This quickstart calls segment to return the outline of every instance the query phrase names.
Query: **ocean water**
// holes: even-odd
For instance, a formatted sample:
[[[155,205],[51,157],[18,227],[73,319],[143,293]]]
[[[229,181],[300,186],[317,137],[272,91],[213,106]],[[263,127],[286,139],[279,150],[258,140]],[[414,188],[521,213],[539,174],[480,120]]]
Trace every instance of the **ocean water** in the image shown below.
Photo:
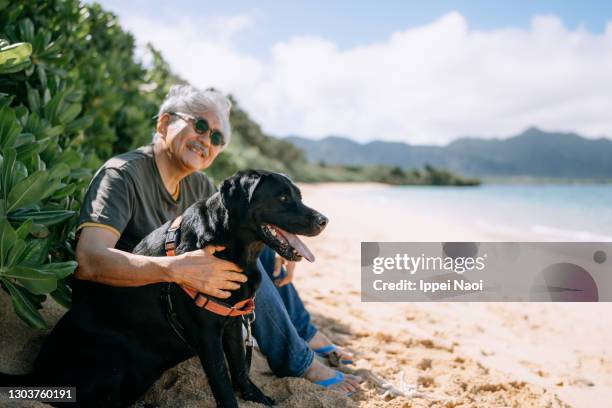
[[[612,185],[600,184],[591,185],[583,184],[545,184],[541,185],[525,184],[486,184],[476,187],[399,186],[369,191],[364,190],[350,193],[363,197],[354,197],[366,200],[375,200],[382,205],[391,205],[417,209],[429,215],[463,221],[477,226],[484,231],[499,232],[537,238],[544,236],[560,241],[612,241]]]

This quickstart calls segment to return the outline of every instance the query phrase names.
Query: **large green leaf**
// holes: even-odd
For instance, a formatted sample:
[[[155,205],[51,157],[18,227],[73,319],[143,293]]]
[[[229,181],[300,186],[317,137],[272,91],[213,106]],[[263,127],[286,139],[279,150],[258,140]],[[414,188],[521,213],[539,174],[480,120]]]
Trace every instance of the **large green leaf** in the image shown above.
[[[32,52],[32,46],[28,43],[18,43],[5,46],[0,49],[0,74],[7,74],[17,72],[28,67],[30,64],[30,56]]]
[[[40,199],[46,198],[47,197],[54,193],[55,191],[59,189],[62,184],[60,180],[58,179],[51,179],[53,180],[49,180],[46,187],[43,191],[40,197]]]
[[[20,37],[26,41],[33,42],[35,38],[35,31],[33,22],[28,18],[26,18],[19,21],[18,25],[20,32]]]
[[[4,271],[0,276],[4,278],[10,278],[17,279],[26,289],[35,294],[46,294],[54,291],[57,287],[57,277],[53,272],[41,270],[40,268],[28,267],[20,265],[15,265]]]
[[[28,175],[29,174],[27,166],[22,162],[17,160],[15,163],[13,172],[12,176],[12,180],[13,186],[17,185],[20,182],[25,179]]]
[[[44,108],[44,116],[50,120],[52,124],[56,125],[58,121],[58,115],[60,110],[63,105],[64,95],[63,91],[54,95]]]
[[[17,138],[13,146],[14,147],[16,148],[23,145],[35,143],[36,139],[33,134],[29,133],[21,133]]]
[[[0,221],[0,275],[7,267],[6,263],[10,255],[10,252],[14,245],[17,240],[17,234],[10,224],[5,218]]]
[[[62,279],[74,272],[78,264],[76,261],[69,261],[65,262],[58,262],[41,265],[37,269],[44,273],[49,273],[54,275],[58,279]]]
[[[43,89],[46,89],[48,84],[47,79],[47,75],[45,69],[42,65],[38,65],[37,68],[37,72],[40,84]]]
[[[32,87],[26,82],[27,88],[27,99],[29,107],[32,112],[38,112],[41,106],[41,98],[39,93],[37,89]]]
[[[45,210],[41,211],[31,210],[25,211],[17,211],[10,214],[8,216],[9,221],[16,223],[21,223],[31,219],[34,223],[48,226],[60,223],[73,216],[75,213],[74,211],[58,210]]]
[[[40,200],[48,187],[48,174],[43,171],[38,171],[16,184],[11,190],[7,198],[7,212],[10,212],[15,209],[28,206]]]
[[[93,116],[89,115],[86,115],[69,123],[64,128],[65,132],[69,134],[74,132],[81,131],[90,127],[93,123]]]
[[[35,267],[43,262],[47,252],[49,244],[48,240],[40,239],[29,240],[26,244],[26,248],[24,251],[24,255],[20,261],[21,266],[28,266]]]
[[[23,240],[26,238],[32,227],[33,223],[32,219],[27,219],[17,228],[16,232],[18,239]]]
[[[53,193],[52,198],[55,199],[59,199],[72,195],[76,189],[76,184],[69,184],[58,189]]]
[[[49,170],[49,178],[52,179],[56,178],[60,179],[66,177],[70,174],[70,168],[67,164],[63,163],[58,163],[50,169]]]
[[[43,329],[47,327],[46,323],[38,311],[37,308],[28,297],[23,289],[17,285],[15,285],[8,280],[3,280],[3,282],[10,294],[14,310],[19,317],[32,327],[39,329]]]
[[[82,168],[79,169],[71,171],[70,178],[76,180],[90,177],[92,172],[90,169]]]
[[[7,148],[13,147],[14,143],[18,136],[21,132],[22,128],[17,119],[15,113],[13,109],[5,105],[0,111],[0,146],[3,150]]]
[[[34,155],[38,153],[43,150],[48,142],[48,139],[43,139],[39,141],[35,141],[31,143],[27,143],[17,146],[16,147],[17,159],[23,162],[25,162]]]
[[[64,128],[62,125],[56,125],[58,126],[48,127],[46,129],[44,135],[45,136],[49,138],[55,137],[59,135],[63,132]]]
[[[13,183],[13,174],[15,165],[16,157],[16,151],[13,149],[5,149],[3,157],[2,166],[0,169],[0,186],[2,194],[2,197],[6,200],[9,192],[12,187]]]
[[[45,34],[50,34],[50,33],[44,30],[39,30],[36,34],[36,35],[33,41],[32,40],[33,50],[34,54],[38,54],[43,52],[46,45],[47,45],[48,41],[46,37],[49,37]],[[42,84],[45,85],[45,83]]]
[[[72,149],[65,149],[61,154],[59,158],[60,162],[64,163],[72,168],[78,167],[81,160],[82,160],[82,156],[76,150]]]
[[[64,108],[59,112],[58,119],[62,124],[67,124],[77,117],[80,112],[82,108],[80,103],[73,103]]]
[[[26,245],[24,241],[18,238],[9,252],[3,268],[11,268],[22,255],[26,247]]]

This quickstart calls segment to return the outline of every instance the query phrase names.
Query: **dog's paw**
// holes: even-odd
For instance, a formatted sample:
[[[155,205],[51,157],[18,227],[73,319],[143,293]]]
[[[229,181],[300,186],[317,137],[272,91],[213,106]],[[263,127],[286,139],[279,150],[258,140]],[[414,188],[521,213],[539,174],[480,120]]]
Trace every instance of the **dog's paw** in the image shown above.
[[[257,393],[253,393],[243,394],[243,399],[249,401],[254,402],[265,405],[270,407],[275,405],[275,400],[267,396],[260,391]]]
[[[249,381],[249,383],[241,388],[241,394],[243,399],[245,400],[263,404],[267,406],[271,406],[275,405],[275,401],[271,398],[265,395],[256,385]]]
[[[272,407],[273,406],[276,404],[275,400],[265,395],[262,395],[262,398],[254,400],[251,400],[252,402],[256,402],[264,405],[268,407]]]

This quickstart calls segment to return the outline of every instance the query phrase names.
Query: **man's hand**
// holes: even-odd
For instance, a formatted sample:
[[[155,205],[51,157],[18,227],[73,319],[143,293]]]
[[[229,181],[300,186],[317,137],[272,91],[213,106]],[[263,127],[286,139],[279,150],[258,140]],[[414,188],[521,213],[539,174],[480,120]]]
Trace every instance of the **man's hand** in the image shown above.
[[[237,265],[229,261],[223,260],[214,256],[215,252],[224,250],[225,248],[221,246],[208,246],[203,249],[185,253],[175,257],[171,267],[173,271],[174,281],[179,284],[187,286],[208,295],[220,298],[227,298],[232,294],[228,291],[239,289],[241,283],[247,282],[247,277]]]
[[[296,261],[289,261],[280,256],[276,255],[274,269],[272,274],[274,278],[278,278],[281,274],[281,268],[284,264],[286,272],[286,276],[281,279],[274,279],[275,286],[281,287],[286,285],[292,281],[294,276],[294,272],[296,265]]]

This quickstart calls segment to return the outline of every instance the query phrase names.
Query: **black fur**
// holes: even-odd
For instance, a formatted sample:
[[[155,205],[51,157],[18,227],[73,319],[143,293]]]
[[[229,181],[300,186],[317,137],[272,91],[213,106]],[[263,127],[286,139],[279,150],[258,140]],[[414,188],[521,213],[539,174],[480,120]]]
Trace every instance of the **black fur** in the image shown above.
[[[219,407],[238,407],[232,384],[246,400],[272,405],[273,401],[262,393],[250,380],[246,370],[240,318],[225,318],[197,307],[178,285],[170,284],[168,289],[179,321],[183,328],[188,345],[173,331],[165,315],[166,310],[161,299],[165,284],[154,284],[131,288],[120,288],[74,279],[72,307],[60,320],[46,340],[34,364],[33,373],[22,376],[0,375],[0,386],[77,386],[77,402],[66,406],[122,407],[134,403],[166,370],[195,355],[199,357]],[[215,255],[233,262],[242,267],[249,280],[223,302],[233,304],[254,294],[261,280],[256,261],[265,243],[289,259],[300,259],[293,253],[289,252],[264,231],[263,225],[272,224],[295,234],[312,236],[321,232],[328,221],[324,216],[302,204],[299,189],[284,175],[262,171],[250,170],[240,172],[224,181],[219,191],[208,199],[199,201],[185,211],[181,227],[181,239],[175,253],[179,254],[209,245],[222,245],[227,249]],[[133,253],[154,256],[165,256],[164,241],[170,221],[143,239]],[[225,356],[228,362],[231,381],[225,362]]]

